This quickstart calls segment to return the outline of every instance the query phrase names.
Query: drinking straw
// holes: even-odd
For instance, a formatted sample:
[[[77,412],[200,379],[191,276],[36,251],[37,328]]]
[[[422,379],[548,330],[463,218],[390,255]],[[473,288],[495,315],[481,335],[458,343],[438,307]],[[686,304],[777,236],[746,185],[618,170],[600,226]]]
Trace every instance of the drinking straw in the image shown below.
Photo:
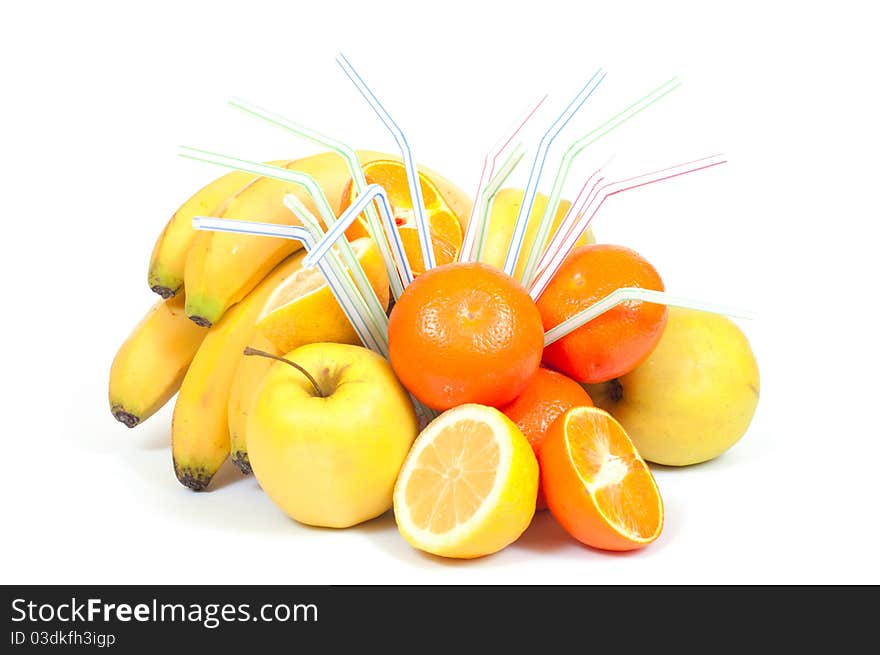
[[[314,244],[312,250],[322,241],[320,224],[317,220],[295,195],[289,194],[285,199],[285,204],[302,220],[306,227],[311,230]],[[429,423],[437,414],[418,400],[415,396],[408,393],[419,420],[420,429]],[[378,341],[379,349],[378,353],[387,359],[389,358],[388,343],[388,316],[382,313],[378,321],[381,327],[382,334]],[[338,274],[344,278],[345,274],[334,250],[326,249],[322,257],[316,260],[318,264],[329,259],[331,264],[337,259],[336,268],[342,272]],[[391,223],[392,229],[396,231],[396,225],[391,218],[391,213],[387,206],[386,198],[386,209],[383,213]],[[356,302],[355,306],[364,309],[365,305]],[[351,290],[357,302],[358,301],[356,290]],[[384,193],[384,189],[378,185],[370,185],[378,187],[378,190]],[[351,213],[355,217],[360,211]],[[370,287],[370,294],[376,295]],[[304,266],[309,255],[303,261]],[[403,259],[405,263],[406,258],[404,253]]]
[[[388,359],[387,336],[387,317],[385,317],[386,338],[378,341],[368,326],[367,318],[362,312],[362,306],[357,301],[357,291],[352,285],[350,280],[338,264],[333,266],[334,251],[330,251],[330,256],[319,259],[315,263],[364,346],[383,357]],[[286,238],[300,241],[309,253],[317,242],[313,230],[305,227],[198,216],[193,218],[193,229],[228,232],[262,236]],[[436,417],[436,413],[409,394],[419,420],[420,429]],[[290,195],[299,205],[305,223],[317,226],[317,221],[295,196]]]
[[[227,232],[290,239],[300,241],[307,250],[314,246],[315,239],[307,228],[300,226],[282,225],[249,221],[199,216],[193,218],[193,229]],[[320,260],[317,265],[334,296],[364,345],[375,352],[385,356],[381,344],[376,341],[366,323],[366,317],[361,313],[351,297],[351,293],[354,289],[347,277],[338,273],[327,260]]]
[[[358,309],[361,315],[365,317],[375,339],[380,345],[384,356],[388,355],[388,336],[387,332],[388,318],[375,292],[368,282],[366,291],[351,286],[340,253],[330,248],[319,261],[327,261],[336,272],[345,279],[347,288],[354,304]],[[301,221],[310,234],[313,240],[313,247],[324,237],[324,232],[318,220],[295,194],[287,194],[283,201],[286,207],[292,211]],[[356,272],[365,280],[366,276],[358,260],[354,257],[352,251],[353,263],[347,263],[348,269],[354,278]],[[339,251],[344,251],[345,246],[351,247],[344,238]],[[306,266],[304,258],[303,265]]]
[[[479,261],[479,255],[475,254],[477,250],[477,243],[482,232],[484,218],[488,214],[481,210],[483,195],[486,185],[493,177],[497,159],[509,145],[525,124],[536,112],[547,97],[546,93],[538,102],[530,106],[504,134],[485,156],[467,226],[457,261],[469,262],[474,261]]]
[[[303,262],[305,266],[310,266],[325,254],[328,249],[340,238],[363,210],[365,206],[371,205],[374,199],[378,199],[385,230],[388,234],[396,266],[389,279],[394,299],[398,300],[404,289],[413,279],[413,275],[408,263],[406,253],[403,245],[392,214],[386,192],[382,186],[373,183],[352,203],[315,246]],[[380,233],[379,238],[383,238]]]
[[[305,126],[296,123],[282,116],[240,98],[234,98],[229,101],[231,106],[253,116],[294,133],[311,142],[333,150],[344,160],[351,176],[354,189],[357,194],[362,194],[367,186],[366,179],[358,157],[356,151],[347,144]],[[370,235],[376,242],[380,249],[389,279],[393,279],[395,267],[393,258],[386,242],[380,238],[383,230],[374,206],[370,203],[366,208],[367,229]]]
[[[337,219],[322,189],[310,175],[298,171],[241,159],[207,151],[183,146],[180,154],[184,157],[217,165],[253,173],[297,184],[303,187],[312,199],[327,226],[331,226]],[[386,312],[375,295],[369,282],[351,248],[349,242],[340,243],[341,255],[347,267],[351,270],[354,281],[368,306],[367,312],[374,316],[374,324],[378,321],[375,317]]]
[[[425,269],[429,270],[435,266],[436,262],[430,232],[430,228],[426,215],[419,177],[411,149],[403,132],[362,78],[355,70],[345,56],[341,53],[336,58],[337,62],[392,135],[401,151],[406,172],[411,201],[415,215],[416,223]]]
[[[551,144],[556,137],[604,79],[606,74],[599,68],[592,77],[551,125],[541,138],[532,166],[515,225],[503,268],[508,275],[513,276],[525,234],[529,216],[533,205],[543,167]]]
[[[561,229],[555,234],[538,265],[540,272],[530,287],[529,292],[533,299],[537,299],[546,287],[574,246],[576,241],[608,198],[628,190],[717,166],[727,162],[722,155],[717,154],[655,171],[609,183],[599,188],[582,215],[578,217],[571,228],[566,233]]]
[[[479,217],[479,230],[472,260],[460,260],[463,261],[481,261],[484,251],[489,229],[489,217],[495,197],[501,188],[515,168],[525,156],[526,150],[522,143],[519,143],[507,157],[497,172],[487,184],[483,198],[479,199],[481,210]]]
[[[565,152],[560,163],[549,194],[547,204],[538,226],[530,253],[524,268],[522,281],[527,287],[534,278],[537,264],[546,244],[561,198],[562,190],[574,161],[585,149],[682,85],[677,77],[673,77],[632,104],[607,120],[573,143]]]
[[[546,347],[618,305],[628,301],[638,301],[678,307],[708,312],[746,319],[751,319],[755,316],[748,311],[725,307],[701,301],[673,296],[665,292],[633,287],[624,287],[616,290],[590,306],[565,320],[546,332],[544,336],[544,346]]]

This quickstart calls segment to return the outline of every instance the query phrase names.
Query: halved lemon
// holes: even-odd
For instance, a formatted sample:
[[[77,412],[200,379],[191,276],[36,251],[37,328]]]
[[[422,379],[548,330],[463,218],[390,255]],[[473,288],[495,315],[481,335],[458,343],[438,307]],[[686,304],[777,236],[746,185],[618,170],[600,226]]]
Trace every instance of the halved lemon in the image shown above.
[[[267,301],[255,328],[282,353],[287,353],[303,345],[319,342],[332,342],[359,345],[360,340],[332,293],[319,270],[315,268],[300,270],[285,281]],[[351,246],[383,308],[387,308],[389,300],[389,285],[386,271],[378,246],[370,237],[363,237],[352,242]]]
[[[643,547],[657,539],[662,529],[664,514],[663,504],[653,476],[622,427],[610,414],[596,407],[577,407],[569,410],[552,424],[539,452],[543,489],[550,511],[568,532],[578,540],[593,547],[610,550],[631,550]]]
[[[538,465],[530,444],[514,423],[497,409],[475,404],[465,404],[446,411],[428,425],[417,438],[399,474],[394,491],[394,513],[400,533],[415,548],[440,556],[459,558],[475,558],[496,552],[514,542],[528,526],[534,514],[538,487]]]
[[[390,160],[376,160],[362,165],[367,184],[379,184],[385,188],[411,269],[417,275],[425,270],[405,168],[401,162]],[[454,261],[463,239],[462,222],[445,200],[438,187],[429,176],[419,172],[423,200],[429,222],[436,263],[440,265]],[[352,229],[358,234],[367,234],[363,225],[357,221]],[[355,193],[350,183],[346,208],[351,202]],[[350,237],[355,232],[349,231]]]

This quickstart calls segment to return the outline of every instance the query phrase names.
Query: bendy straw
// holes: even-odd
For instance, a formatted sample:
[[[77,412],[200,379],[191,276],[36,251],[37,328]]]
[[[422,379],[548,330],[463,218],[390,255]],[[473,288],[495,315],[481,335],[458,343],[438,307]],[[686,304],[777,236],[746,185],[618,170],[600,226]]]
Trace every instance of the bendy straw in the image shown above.
[[[315,241],[310,232],[305,227],[198,216],[193,218],[193,229],[238,233],[243,234],[290,239],[300,241],[307,250],[314,246]],[[334,296],[364,345],[371,350],[384,355],[382,345],[375,340],[362,315],[350,297],[350,289],[336,271],[331,268],[328,262],[320,261],[319,269]]]
[[[673,77],[577,140],[566,150],[560,163],[549,194],[546,207],[538,225],[529,255],[524,268],[522,281],[527,287],[534,278],[538,261],[546,245],[561,198],[562,190],[570,172],[573,162],[585,149],[682,85],[677,77]]]
[[[389,278],[391,289],[395,299],[399,299],[405,287],[414,279],[384,188],[374,184],[368,186],[365,190],[339,218],[316,245],[304,261],[304,265],[309,266],[323,255],[346,231],[365,207],[371,205],[373,200],[378,200],[384,226],[387,233],[396,266]],[[379,239],[383,238],[380,233]]]
[[[310,175],[298,171],[241,159],[220,154],[188,147],[182,147],[181,156],[217,165],[253,173],[297,184],[303,187],[312,199],[326,225],[331,226],[336,221],[336,217],[322,189]],[[385,313],[378,300],[373,301],[375,295],[370,284],[350,247],[349,242],[340,243],[341,256],[352,274],[355,284],[369,306],[370,313],[376,315]]]
[[[544,336],[544,346],[546,347],[620,304],[629,301],[638,301],[678,307],[719,314],[745,319],[755,318],[751,312],[717,305],[697,300],[683,298],[671,295],[667,293],[654,290],[631,287],[625,287],[616,290],[587,308],[570,317],[546,332]]]
[[[328,249],[321,258],[313,263],[324,261],[345,281],[345,288],[361,315],[365,317],[372,334],[381,347],[382,355],[388,356],[388,335],[387,331],[388,319],[384,309],[368,280],[366,289],[352,286],[350,278],[346,274],[346,265],[352,277],[367,280],[365,272],[353,253],[347,240],[343,239],[338,250]],[[323,238],[324,232],[318,220],[295,194],[287,194],[282,202],[298,217],[309,232],[313,240],[312,249]],[[346,261],[344,266],[341,254],[347,250],[351,252],[352,261]]]
[[[358,157],[356,151],[345,143],[302,125],[296,123],[278,114],[239,98],[234,98],[229,101],[230,106],[289,131],[311,142],[333,150],[344,160],[351,176],[354,189],[357,194],[362,194],[367,186],[366,179]],[[380,247],[387,273],[391,279],[394,269],[394,263],[384,243],[381,239],[382,227],[374,206],[371,204],[366,207],[367,231]]]
[[[474,248],[473,261],[481,261],[484,251],[489,229],[489,217],[495,197],[510,175],[526,154],[526,150],[521,142],[508,155],[497,172],[487,185],[483,195],[479,202],[481,209],[477,219],[478,223],[477,241]]]
[[[180,156],[190,159],[280,180],[301,185],[308,192],[315,204],[325,224],[330,224],[336,220],[335,214],[321,188],[312,177],[299,171],[238,158],[182,145]]]
[[[458,261],[467,262],[479,260],[478,249],[477,245],[482,233],[484,213],[483,208],[484,190],[494,174],[497,161],[526,123],[531,118],[548,96],[544,95],[538,102],[530,106],[505,133],[486,155],[474,197],[474,200],[458,257]]]
[[[427,219],[418,171],[409,145],[403,132],[344,55],[340,53],[336,60],[340,66],[393,136],[401,152],[406,172],[410,195],[425,268],[430,271],[436,264],[429,224]]]
[[[600,67],[554,122],[542,136],[531,168],[521,204],[504,264],[503,269],[508,275],[513,275],[520,252],[543,168],[550,146],[556,137],[604,79],[606,75]]]
[[[575,220],[570,228],[565,230],[560,226],[547,248],[538,265],[539,272],[535,280],[529,288],[529,292],[533,299],[537,299],[552,279],[582,233],[607,199],[622,192],[723,164],[727,161],[722,155],[717,154],[644,174],[608,183],[599,188],[580,217]]]

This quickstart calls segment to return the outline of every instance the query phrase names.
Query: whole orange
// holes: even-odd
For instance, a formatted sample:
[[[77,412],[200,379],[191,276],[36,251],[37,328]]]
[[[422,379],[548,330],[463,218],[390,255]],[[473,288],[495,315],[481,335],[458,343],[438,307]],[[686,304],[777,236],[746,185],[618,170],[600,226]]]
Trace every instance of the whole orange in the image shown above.
[[[546,364],[583,383],[598,383],[618,377],[631,371],[648,356],[660,340],[666,322],[667,308],[663,305],[628,300],[610,310],[545,348],[543,360]],[[633,250],[618,245],[595,244],[578,247],[567,258],[537,301],[545,331],[600,300],[618,288],[635,287],[664,291],[662,279],[650,263]]]
[[[512,402],[499,409],[514,422],[528,440],[537,456],[550,426],[557,418],[571,408],[581,406],[594,406],[591,398],[581,385],[560,373],[541,367],[531,379],[523,392]],[[546,509],[547,505],[539,482],[539,489],[536,509],[541,510]]]
[[[465,403],[475,403],[497,407],[509,402],[521,393],[539,367],[543,345],[543,331],[540,314],[530,296],[516,280],[493,267],[478,263],[450,263],[432,269],[418,276],[406,289],[393,308],[388,325],[390,360],[395,373],[407,389],[429,408],[443,410]]]

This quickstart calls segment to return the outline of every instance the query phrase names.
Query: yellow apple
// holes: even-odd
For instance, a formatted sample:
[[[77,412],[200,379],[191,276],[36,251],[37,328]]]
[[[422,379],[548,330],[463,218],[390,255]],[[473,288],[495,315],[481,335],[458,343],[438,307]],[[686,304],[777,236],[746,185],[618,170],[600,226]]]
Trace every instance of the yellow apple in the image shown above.
[[[293,519],[309,525],[339,528],[348,527],[380,515],[391,508],[395,479],[418,432],[418,423],[410,398],[384,358],[362,347],[335,343],[315,343],[297,348],[272,366],[256,393],[247,423],[247,445],[250,462],[257,481],[270,498]]]
[[[612,414],[623,426],[645,460],[665,465],[682,466],[703,462],[717,457],[734,445],[746,432],[757,406],[760,388],[758,367],[748,341],[738,326],[725,317],[709,313],[670,307],[667,324],[658,346],[640,366],[620,378],[586,387],[595,404]]]

